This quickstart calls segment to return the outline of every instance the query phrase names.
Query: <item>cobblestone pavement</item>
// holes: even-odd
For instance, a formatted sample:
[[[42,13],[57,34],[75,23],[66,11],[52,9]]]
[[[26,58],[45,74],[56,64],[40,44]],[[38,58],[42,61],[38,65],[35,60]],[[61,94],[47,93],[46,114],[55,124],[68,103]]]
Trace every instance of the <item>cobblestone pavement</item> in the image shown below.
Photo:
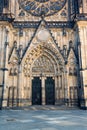
[[[87,111],[85,110],[74,109],[70,110],[55,110],[57,109],[51,110],[47,110],[49,109],[43,110],[39,110],[35,109],[35,110],[24,109],[16,110],[18,109],[12,110],[14,109],[10,109],[8,110],[4,110],[0,111],[0,130],[87,130]]]

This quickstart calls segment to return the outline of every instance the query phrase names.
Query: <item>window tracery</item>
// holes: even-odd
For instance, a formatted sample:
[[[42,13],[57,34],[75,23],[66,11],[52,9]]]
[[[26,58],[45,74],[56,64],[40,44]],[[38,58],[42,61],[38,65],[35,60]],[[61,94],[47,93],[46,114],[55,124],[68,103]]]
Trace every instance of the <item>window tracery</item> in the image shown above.
[[[66,2],[66,0],[32,0],[34,1],[30,0],[19,0],[20,7],[22,7],[26,12],[30,13],[35,16],[43,16],[41,15],[47,16],[52,15],[57,12],[63,8]]]

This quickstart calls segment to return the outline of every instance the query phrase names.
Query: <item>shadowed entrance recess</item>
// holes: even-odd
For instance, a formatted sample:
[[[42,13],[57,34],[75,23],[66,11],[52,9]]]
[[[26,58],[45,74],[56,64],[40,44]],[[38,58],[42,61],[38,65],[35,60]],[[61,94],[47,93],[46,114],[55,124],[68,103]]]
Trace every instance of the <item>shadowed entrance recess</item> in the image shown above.
[[[51,77],[47,77],[47,79],[45,81],[45,93],[46,97],[45,95],[46,101],[46,105],[54,105],[55,103],[55,82],[54,81]]]
[[[41,105],[42,104],[41,91],[41,81],[39,77],[34,77],[34,79],[32,81],[32,105]]]

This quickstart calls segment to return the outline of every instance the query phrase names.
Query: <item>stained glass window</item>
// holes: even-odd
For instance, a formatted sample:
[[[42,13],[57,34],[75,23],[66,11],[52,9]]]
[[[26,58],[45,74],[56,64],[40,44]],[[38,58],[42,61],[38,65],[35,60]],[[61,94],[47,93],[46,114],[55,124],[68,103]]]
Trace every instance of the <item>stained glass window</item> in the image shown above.
[[[20,7],[21,7],[26,11],[29,13],[30,13],[35,16],[42,16],[40,15],[48,16],[53,14],[57,12],[62,9],[66,2],[66,0],[18,0],[20,5]]]

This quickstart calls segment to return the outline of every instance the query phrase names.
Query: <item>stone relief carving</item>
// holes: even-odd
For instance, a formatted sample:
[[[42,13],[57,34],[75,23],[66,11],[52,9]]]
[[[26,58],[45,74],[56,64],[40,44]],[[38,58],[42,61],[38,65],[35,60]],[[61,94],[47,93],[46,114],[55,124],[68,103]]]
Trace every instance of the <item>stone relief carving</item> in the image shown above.
[[[49,72],[53,73],[54,71],[54,67],[50,60],[50,58],[49,60],[46,56],[42,56],[38,58],[34,63],[33,67],[32,68],[32,72],[40,72],[42,73],[47,72],[45,73]]]
[[[42,72],[54,74],[58,68],[58,71],[56,72],[63,71],[64,67],[64,60],[61,55],[59,51],[54,48],[49,44],[45,44],[44,42],[44,46],[41,42],[41,44],[37,45],[37,47],[32,49],[33,50],[28,51],[28,53],[27,53],[25,58],[24,59],[23,71],[25,76],[30,76],[30,75],[33,71],[33,74],[39,74],[44,73]],[[38,57],[39,55],[39,59]],[[54,67],[55,65],[55,69]],[[38,60],[35,60],[36,59]]]
[[[17,76],[18,72],[18,69],[16,68],[10,68],[9,73],[10,76]]]
[[[77,68],[75,67],[69,67],[69,76],[77,76]]]

